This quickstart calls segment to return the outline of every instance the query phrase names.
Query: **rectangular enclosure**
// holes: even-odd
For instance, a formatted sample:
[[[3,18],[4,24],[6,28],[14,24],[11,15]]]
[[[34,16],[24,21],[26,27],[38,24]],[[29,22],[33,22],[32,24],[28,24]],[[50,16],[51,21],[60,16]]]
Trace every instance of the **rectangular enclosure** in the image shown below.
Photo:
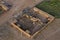
[[[15,21],[11,23],[12,26],[16,28],[24,34],[29,37],[32,38],[39,32],[43,30],[46,26],[54,20],[54,17],[43,11],[35,7],[31,9],[27,9],[23,10],[22,16],[18,16]]]

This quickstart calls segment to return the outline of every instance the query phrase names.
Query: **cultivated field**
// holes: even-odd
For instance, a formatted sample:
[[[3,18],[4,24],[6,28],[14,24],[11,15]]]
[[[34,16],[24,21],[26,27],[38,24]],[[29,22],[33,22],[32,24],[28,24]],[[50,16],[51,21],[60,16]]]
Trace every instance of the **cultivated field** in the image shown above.
[[[38,8],[42,9],[42,10],[47,12],[52,15],[56,17],[56,18],[60,18],[60,0],[50,0],[48,1],[43,1],[42,3],[37,5]]]

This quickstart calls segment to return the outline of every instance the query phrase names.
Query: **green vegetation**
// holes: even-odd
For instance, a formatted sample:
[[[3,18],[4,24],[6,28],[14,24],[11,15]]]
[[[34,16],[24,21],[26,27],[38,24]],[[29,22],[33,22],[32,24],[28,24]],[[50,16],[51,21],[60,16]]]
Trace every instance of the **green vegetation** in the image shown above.
[[[0,8],[0,14],[4,13],[3,12],[2,8],[1,10]]]
[[[44,1],[36,6],[38,8],[46,12],[47,12],[52,15],[56,17],[56,18],[60,18],[60,0],[51,0],[49,1]]]

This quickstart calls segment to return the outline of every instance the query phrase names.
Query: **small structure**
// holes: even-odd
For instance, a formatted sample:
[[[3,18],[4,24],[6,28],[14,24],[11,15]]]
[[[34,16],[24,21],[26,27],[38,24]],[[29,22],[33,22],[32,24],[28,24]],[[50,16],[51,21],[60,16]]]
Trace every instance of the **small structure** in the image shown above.
[[[16,28],[21,32],[27,36],[31,38],[32,38],[41,31],[50,23],[54,20],[54,17],[43,11],[35,7],[30,9],[27,8],[23,10],[22,16],[18,16],[15,20],[15,21],[11,23],[12,26]]]
[[[7,11],[13,6],[11,5],[10,4],[3,1],[0,1],[0,11],[1,13],[5,11]]]

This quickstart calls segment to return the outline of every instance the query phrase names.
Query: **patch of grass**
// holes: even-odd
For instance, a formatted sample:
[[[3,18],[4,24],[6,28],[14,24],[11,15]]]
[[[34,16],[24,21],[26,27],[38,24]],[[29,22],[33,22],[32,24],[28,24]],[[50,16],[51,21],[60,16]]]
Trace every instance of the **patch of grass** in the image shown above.
[[[2,8],[1,10],[0,8],[0,14],[4,13],[3,12]]]
[[[49,1],[44,1],[36,6],[38,8],[46,12],[47,12],[52,15],[56,17],[56,18],[60,18],[60,0],[51,0]]]

